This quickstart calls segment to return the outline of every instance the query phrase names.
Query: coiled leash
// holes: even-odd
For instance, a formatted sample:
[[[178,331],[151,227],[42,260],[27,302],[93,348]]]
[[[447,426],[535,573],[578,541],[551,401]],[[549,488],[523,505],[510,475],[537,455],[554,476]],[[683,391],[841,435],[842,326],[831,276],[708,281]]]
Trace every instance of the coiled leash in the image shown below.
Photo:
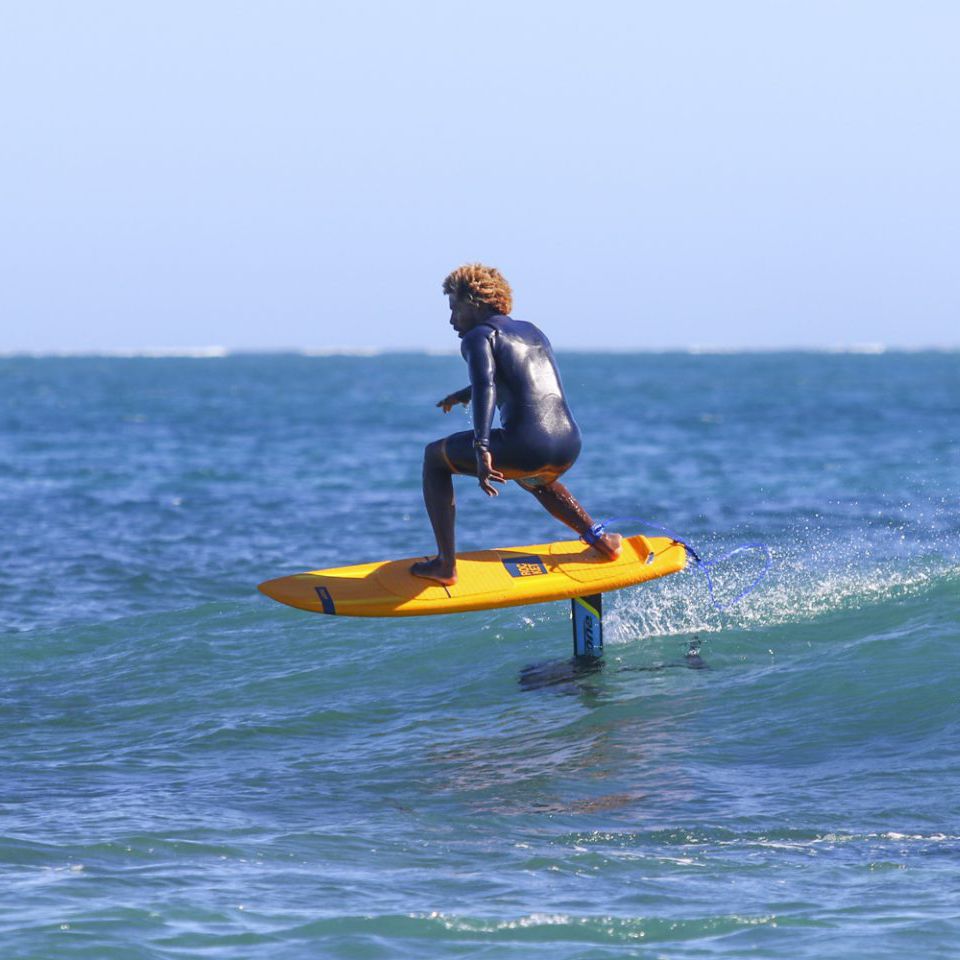
[[[762,542],[745,543],[730,550],[718,557],[707,560],[703,559],[700,554],[690,543],[668,528],[640,517],[625,516],[608,518],[594,523],[580,538],[590,545],[595,545],[604,534],[610,525],[628,522],[638,523],[645,527],[657,530],[665,534],[675,542],[682,545],[704,575],[712,604],[719,612],[723,612],[736,604],[756,589],[766,577],[772,565],[772,554],[768,545]],[[723,603],[716,598],[714,582],[710,571],[711,567],[740,553],[753,550],[762,550],[765,555],[764,567],[751,583],[731,600]]]

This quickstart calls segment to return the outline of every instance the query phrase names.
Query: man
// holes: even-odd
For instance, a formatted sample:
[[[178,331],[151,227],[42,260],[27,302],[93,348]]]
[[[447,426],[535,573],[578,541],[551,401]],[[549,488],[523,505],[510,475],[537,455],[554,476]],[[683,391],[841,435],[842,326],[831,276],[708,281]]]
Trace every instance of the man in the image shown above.
[[[452,474],[476,475],[482,490],[491,497],[499,494],[493,484],[512,479],[535,496],[550,514],[570,527],[611,560],[619,556],[622,541],[618,534],[592,534],[593,521],[558,478],[575,462],[581,447],[581,435],[567,404],[552,349],[545,335],[533,324],[511,319],[512,293],[508,283],[496,268],[470,263],[450,273],[442,283],[451,308],[450,322],[462,340],[461,352],[468,365],[471,385],[437,402],[446,414],[455,405],[472,403],[474,430],[456,433],[426,446],[423,468],[423,495],[439,551],[434,559],[413,564],[412,574],[448,586],[456,583],[455,508]],[[491,429],[494,407],[499,408],[501,429]]]

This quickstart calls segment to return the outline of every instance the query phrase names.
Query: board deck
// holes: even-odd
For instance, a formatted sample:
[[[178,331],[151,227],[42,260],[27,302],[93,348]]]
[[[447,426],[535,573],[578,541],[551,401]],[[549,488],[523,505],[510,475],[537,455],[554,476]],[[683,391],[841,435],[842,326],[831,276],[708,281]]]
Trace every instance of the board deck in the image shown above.
[[[616,560],[609,560],[579,540],[486,550],[458,554],[458,582],[448,588],[411,575],[410,566],[422,557],[325,569],[277,578],[258,585],[261,592],[278,601],[303,610],[334,615],[377,617],[443,614],[522,605],[585,596],[622,588],[677,572],[685,568],[686,552],[682,544],[664,537],[646,538],[640,535],[624,539],[622,555]]]

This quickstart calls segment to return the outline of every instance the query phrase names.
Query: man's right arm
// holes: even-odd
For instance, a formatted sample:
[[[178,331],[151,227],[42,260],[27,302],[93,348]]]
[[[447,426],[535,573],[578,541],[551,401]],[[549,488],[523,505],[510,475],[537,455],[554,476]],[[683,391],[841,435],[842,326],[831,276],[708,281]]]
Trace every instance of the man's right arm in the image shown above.
[[[478,326],[469,331],[462,339],[461,352],[467,363],[471,382],[471,396],[475,447],[488,447],[496,400],[495,381],[496,366],[489,337],[492,332],[490,328],[485,326]]]
[[[489,327],[476,327],[463,337],[462,353],[468,365],[471,382],[474,440],[478,482],[482,490],[490,496],[496,496],[498,492],[492,483],[506,483],[503,473],[494,464],[489,447],[491,427],[496,400],[495,374],[496,366]]]

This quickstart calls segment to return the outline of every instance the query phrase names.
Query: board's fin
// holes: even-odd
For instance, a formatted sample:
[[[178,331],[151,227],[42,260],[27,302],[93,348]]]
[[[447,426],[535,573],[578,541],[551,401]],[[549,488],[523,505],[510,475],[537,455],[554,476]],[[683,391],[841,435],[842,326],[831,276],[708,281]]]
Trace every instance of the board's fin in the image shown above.
[[[574,651],[574,657],[598,658],[603,655],[602,594],[571,598]]]

